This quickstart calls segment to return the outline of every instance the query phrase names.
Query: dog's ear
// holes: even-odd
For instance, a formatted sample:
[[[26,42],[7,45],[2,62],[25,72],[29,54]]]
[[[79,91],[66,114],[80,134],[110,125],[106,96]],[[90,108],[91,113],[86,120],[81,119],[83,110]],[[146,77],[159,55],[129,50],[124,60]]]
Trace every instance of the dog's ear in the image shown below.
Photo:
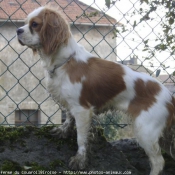
[[[50,55],[55,53],[61,45],[64,45],[68,43],[68,40],[70,36],[70,31],[69,26],[65,19],[63,18],[61,14],[56,11],[48,9],[47,8],[44,12],[43,19],[43,23],[42,27],[40,31],[40,38],[42,46],[46,55]]]

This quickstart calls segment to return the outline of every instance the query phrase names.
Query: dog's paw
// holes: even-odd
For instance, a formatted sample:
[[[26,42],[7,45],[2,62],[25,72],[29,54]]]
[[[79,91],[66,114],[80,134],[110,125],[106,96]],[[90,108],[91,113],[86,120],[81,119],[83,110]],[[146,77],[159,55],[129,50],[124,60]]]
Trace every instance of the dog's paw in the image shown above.
[[[50,134],[54,136],[57,136],[59,138],[67,138],[68,136],[68,132],[65,130],[64,130],[62,126],[60,127],[54,127],[51,131],[50,129]]]
[[[77,153],[75,156],[71,157],[69,164],[69,167],[73,170],[81,170],[85,169],[87,162],[87,160],[85,159],[87,159],[85,154],[81,154]]]

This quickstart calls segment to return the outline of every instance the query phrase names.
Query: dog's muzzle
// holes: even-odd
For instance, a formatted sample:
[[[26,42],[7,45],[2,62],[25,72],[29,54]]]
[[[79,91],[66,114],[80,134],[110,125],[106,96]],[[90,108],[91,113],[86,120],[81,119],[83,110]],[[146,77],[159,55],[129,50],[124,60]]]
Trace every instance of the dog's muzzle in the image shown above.
[[[25,45],[20,39],[20,35],[25,32],[24,31],[24,30],[20,28],[19,27],[16,31],[19,43],[24,46]]]

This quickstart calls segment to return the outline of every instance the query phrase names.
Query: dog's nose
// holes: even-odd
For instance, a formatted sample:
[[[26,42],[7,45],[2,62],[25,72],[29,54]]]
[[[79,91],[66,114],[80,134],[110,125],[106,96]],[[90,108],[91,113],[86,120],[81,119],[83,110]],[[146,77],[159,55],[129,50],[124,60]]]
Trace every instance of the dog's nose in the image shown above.
[[[19,35],[23,33],[25,31],[23,29],[19,28],[18,28],[16,32],[17,32],[17,35]]]

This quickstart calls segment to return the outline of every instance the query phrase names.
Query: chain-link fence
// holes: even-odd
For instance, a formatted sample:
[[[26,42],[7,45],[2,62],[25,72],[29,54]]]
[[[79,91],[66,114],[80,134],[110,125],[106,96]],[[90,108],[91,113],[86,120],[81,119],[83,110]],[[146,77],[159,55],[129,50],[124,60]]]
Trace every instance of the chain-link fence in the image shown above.
[[[112,1],[108,0],[95,1],[90,1],[85,3],[77,0],[52,0],[48,1],[44,0],[0,0],[0,125],[15,126],[30,124],[37,125],[61,124],[66,112],[51,99],[45,88],[45,84],[44,71],[39,60],[39,56],[34,56],[31,50],[20,45],[16,38],[16,29],[24,24],[25,17],[33,10],[38,7],[47,3],[57,6],[62,10],[70,24],[72,33],[77,41],[96,56],[113,61],[117,61],[127,65],[132,68],[140,72],[148,73],[163,82],[172,93],[175,93],[174,82],[174,59],[173,52],[168,47],[164,50],[165,44],[163,39],[162,45],[158,43],[158,37],[160,40],[162,36],[161,27],[165,20],[165,16],[157,4],[157,10],[153,10],[149,13],[149,5],[140,0],[136,1],[125,0],[121,1]],[[121,117],[120,113],[116,118],[109,115],[106,120],[102,119],[102,124],[111,125],[115,125],[123,127],[127,124],[119,124]],[[101,5],[102,1],[105,4],[103,9]],[[161,47],[163,51],[161,52]]]

